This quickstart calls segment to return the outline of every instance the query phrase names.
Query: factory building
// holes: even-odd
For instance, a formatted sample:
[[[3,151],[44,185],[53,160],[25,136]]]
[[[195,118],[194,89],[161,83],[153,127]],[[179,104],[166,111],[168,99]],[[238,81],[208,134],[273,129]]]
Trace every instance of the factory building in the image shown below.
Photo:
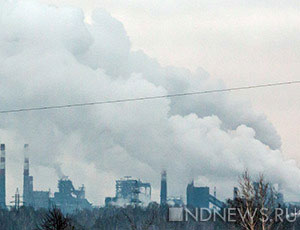
[[[77,190],[75,189],[71,180],[69,180],[66,176],[58,181],[58,187],[59,191],[54,193],[54,197],[55,198],[51,199],[51,203],[57,207],[60,208],[63,213],[72,213],[76,211],[87,209],[91,209],[92,208],[92,204],[88,202],[88,201],[85,197],[85,189],[84,185]]]
[[[5,144],[1,144],[0,147],[0,182],[0,209],[2,209],[6,208],[6,176],[5,167],[6,162],[5,153]]]
[[[167,175],[165,169],[161,174],[161,184],[160,199],[160,205],[166,205],[167,201]]]
[[[129,176],[128,176],[116,181],[116,193],[115,197],[107,197],[105,200],[105,204],[108,205],[115,204],[119,205],[136,204],[140,205],[148,204],[151,200],[151,187],[150,183],[144,183],[140,180],[138,180],[134,179]]]
[[[50,192],[48,191],[34,191],[33,188],[33,178],[34,177],[30,176],[29,169],[29,145],[25,143],[24,148],[24,161],[23,182],[23,204],[24,206],[33,207],[36,209],[44,208],[45,209],[49,209],[50,207]]]
[[[187,202],[187,206],[193,207],[204,208],[209,208],[209,187],[195,187],[194,185],[194,181],[193,181],[189,184],[188,185],[186,191]]]
[[[33,178],[30,174],[29,167],[29,145],[25,143],[24,148],[24,161],[23,184],[23,202],[24,206],[29,206],[38,209],[43,208],[48,209],[54,206],[59,207],[63,213],[71,213],[77,210],[87,209],[91,209],[91,205],[85,198],[85,190],[84,186],[80,187],[78,191],[73,187],[72,181],[67,178],[60,179],[58,182],[58,187],[59,191],[54,193],[54,197],[50,197],[50,191],[34,191],[33,186]]]
[[[221,201],[216,198],[216,189],[214,192],[214,196],[209,194],[209,187],[195,187],[194,185],[194,181],[193,181],[189,184],[188,185],[186,190],[187,202],[187,206],[191,207],[204,208],[209,208],[211,203],[215,207],[221,208],[226,206],[224,202]]]

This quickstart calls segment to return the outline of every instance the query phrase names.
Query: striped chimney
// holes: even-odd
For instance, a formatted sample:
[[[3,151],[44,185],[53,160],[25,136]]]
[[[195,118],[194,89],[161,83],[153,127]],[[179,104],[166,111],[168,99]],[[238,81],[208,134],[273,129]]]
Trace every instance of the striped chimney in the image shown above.
[[[26,144],[24,146],[24,176],[29,176],[29,156],[28,151],[29,153],[28,149],[29,151],[29,146],[30,145]]]
[[[5,166],[5,160],[6,162],[5,155],[5,144],[1,144],[0,147],[0,152],[1,150],[0,157],[0,208],[5,208],[6,206],[6,183]]]
[[[23,201],[25,206],[29,206],[32,204],[32,200],[33,184],[33,179],[30,175],[29,177],[29,146],[30,145],[26,144],[24,146],[24,163],[23,182]]]

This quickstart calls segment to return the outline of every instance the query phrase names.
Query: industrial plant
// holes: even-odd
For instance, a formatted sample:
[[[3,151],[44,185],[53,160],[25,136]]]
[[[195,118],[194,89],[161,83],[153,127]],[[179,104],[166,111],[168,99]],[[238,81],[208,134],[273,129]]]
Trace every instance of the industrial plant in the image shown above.
[[[75,189],[71,180],[66,177],[59,179],[58,184],[58,192],[55,192],[52,197],[50,191],[35,191],[33,184],[33,178],[30,174],[29,147],[29,144],[24,144],[24,160],[23,183],[23,200],[24,201],[20,202],[20,196],[17,189],[15,197],[15,205],[19,206],[18,205],[23,202],[23,206],[32,207],[35,209],[48,209],[52,207],[56,207],[60,208],[63,213],[72,213],[77,210],[90,209],[92,208],[92,204],[85,198],[85,188],[83,184],[78,190]],[[1,144],[0,186],[0,208],[6,208],[6,196],[5,157],[5,144]]]
[[[92,209],[92,205],[85,197],[85,189],[84,184],[76,190],[72,181],[67,177],[60,178],[58,181],[58,191],[52,195],[50,191],[38,191],[34,190],[33,178],[30,174],[29,145],[25,143],[24,148],[24,160],[23,183],[23,192],[22,197],[19,193],[18,188],[16,193],[14,202],[16,207],[22,204],[27,207],[31,207],[35,209],[48,209],[52,207],[59,207],[63,213],[74,213],[74,212],[87,209],[88,210]],[[186,205],[187,207],[208,208],[223,208],[227,205],[216,197],[216,188],[214,188],[213,196],[210,193],[210,187],[198,187],[194,185],[194,181],[190,182],[186,188],[186,203],[181,196],[176,197],[172,196],[168,196],[167,181],[167,173],[164,169],[161,174],[160,193],[160,206],[168,206],[181,207]],[[135,179],[130,176],[127,176],[116,181],[115,190],[115,197],[105,197],[105,205],[108,206],[114,205],[118,206],[131,205],[136,205],[147,206],[151,201],[151,193],[152,189],[150,183],[144,182],[139,179]],[[8,207],[6,204],[6,153],[5,144],[1,144],[0,147],[1,152],[0,159],[0,208],[4,209]],[[277,198],[276,203],[283,205],[284,203],[283,194],[279,192],[276,195]],[[238,188],[233,188],[233,198],[238,197]],[[258,184],[254,182],[254,186],[258,186]],[[23,198],[21,202],[20,197]]]
[[[214,196],[210,194],[209,187],[195,187],[194,185],[194,181],[193,181],[189,184],[188,185],[186,190],[187,202],[187,206],[193,207],[204,208],[209,208],[211,204],[219,208],[225,207],[225,204],[221,201],[216,198],[216,192],[214,192]]]
[[[28,156],[29,145],[25,143],[24,148],[24,162],[23,183],[23,202],[24,206],[28,206],[33,207],[37,209],[42,208],[46,208],[47,210],[50,206],[50,191],[34,191],[33,188],[33,178],[29,173],[29,154]]]
[[[125,205],[126,204],[146,204],[150,202],[151,200],[151,187],[150,183],[145,183],[140,180],[134,179],[132,177],[128,176],[116,181],[116,193],[115,197],[108,197],[104,200],[106,205],[117,204]]]

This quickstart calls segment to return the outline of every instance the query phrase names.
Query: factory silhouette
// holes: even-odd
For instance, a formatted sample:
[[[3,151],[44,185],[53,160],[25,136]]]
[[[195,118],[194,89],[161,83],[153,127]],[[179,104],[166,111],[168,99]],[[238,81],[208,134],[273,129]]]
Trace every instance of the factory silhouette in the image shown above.
[[[50,196],[50,191],[35,191],[33,184],[33,178],[30,174],[30,165],[28,153],[29,145],[25,143],[24,148],[24,161],[23,184],[23,198],[21,203],[20,196],[18,189],[14,197],[15,198],[14,205],[19,206],[22,202],[23,206],[32,207],[35,209],[42,209],[40,208],[48,209],[54,206],[60,208],[63,213],[72,213],[77,210],[90,209],[92,208],[92,204],[85,198],[85,187],[83,186],[78,189],[75,189],[71,180],[66,177],[59,179],[58,184],[58,192],[55,192],[53,197]],[[6,162],[5,155],[6,153],[4,144],[1,144],[1,154],[0,177],[0,208],[6,208],[6,189],[5,160]]]
[[[55,192],[53,196],[51,196],[50,191],[34,191],[33,178],[30,174],[29,149],[29,144],[24,144],[24,161],[23,184],[23,188],[22,201],[18,189],[15,195],[14,205],[17,209],[21,205],[34,208],[35,209],[48,209],[52,207],[57,207],[64,213],[72,213],[81,210],[91,210],[93,207],[91,203],[85,198],[85,188],[83,184],[79,189],[75,189],[71,180],[66,177],[60,178],[58,182],[58,192]],[[168,196],[167,185],[167,172],[162,170],[161,177],[160,200],[160,205],[164,206],[168,205],[169,206],[181,207],[186,205],[187,207],[208,208],[223,208],[227,205],[216,197],[216,188],[214,188],[214,192],[211,196],[209,187],[199,187],[195,186],[193,181],[188,184],[186,190],[186,203],[184,202],[182,197],[174,197]],[[105,197],[105,206],[117,205],[119,206],[128,205],[148,205],[151,201],[151,184],[142,182],[141,180],[127,176],[116,181],[115,197]],[[6,174],[5,144],[1,144],[0,147],[1,151],[0,160],[0,208],[8,208],[6,201]],[[282,204],[284,203],[283,194],[278,192],[277,197],[277,203]],[[238,192],[238,188],[233,188],[233,198],[237,196]]]

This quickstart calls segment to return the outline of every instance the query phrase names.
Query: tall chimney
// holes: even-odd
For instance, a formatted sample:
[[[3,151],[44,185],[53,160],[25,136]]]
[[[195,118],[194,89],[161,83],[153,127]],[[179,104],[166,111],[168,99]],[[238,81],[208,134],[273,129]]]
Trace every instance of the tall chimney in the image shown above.
[[[5,144],[1,144],[0,147],[1,154],[0,157],[0,208],[6,208],[6,183],[5,166],[5,161],[6,163],[5,154]]]
[[[160,199],[160,204],[162,205],[166,205],[167,201],[167,175],[165,169],[163,172],[162,170],[161,177],[161,184]]]
[[[233,194],[233,198],[234,200],[238,198],[239,193],[239,189],[236,187],[234,187]]]
[[[31,204],[31,196],[33,189],[33,179],[29,174],[29,146],[30,145],[26,144],[24,146],[24,163],[23,182],[23,202],[25,206],[30,206]]]

